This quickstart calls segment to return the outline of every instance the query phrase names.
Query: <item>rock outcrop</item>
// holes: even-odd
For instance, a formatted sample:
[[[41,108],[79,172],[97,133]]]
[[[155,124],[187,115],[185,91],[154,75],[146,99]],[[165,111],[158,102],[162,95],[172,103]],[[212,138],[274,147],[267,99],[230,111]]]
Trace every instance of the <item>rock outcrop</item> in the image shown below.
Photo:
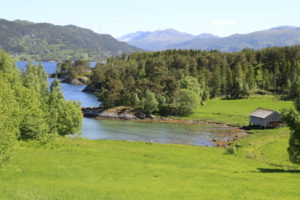
[[[90,93],[94,93],[99,92],[99,89],[96,89],[94,88],[98,88],[93,85],[88,85],[81,91],[83,92]]]
[[[128,107],[118,107],[110,109],[105,109],[107,110],[100,108],[97,107],[93,108],[82,108],[82,110],[84,114],[85,117],[104,118],[116,119],[131,120],[135,120],[144,119],[148,116],[137,109]]]

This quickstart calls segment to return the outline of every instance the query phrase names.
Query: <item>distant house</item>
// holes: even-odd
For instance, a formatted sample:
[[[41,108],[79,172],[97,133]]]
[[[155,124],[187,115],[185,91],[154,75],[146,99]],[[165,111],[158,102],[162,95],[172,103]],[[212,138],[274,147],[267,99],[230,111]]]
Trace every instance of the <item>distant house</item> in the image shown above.
[[[266,109],[262,108],[258,108],[250,114],[250,126],[258,126],[264,128],[272,128],[280,126],[282,122],[281,118],[279,113],[273,110]]]

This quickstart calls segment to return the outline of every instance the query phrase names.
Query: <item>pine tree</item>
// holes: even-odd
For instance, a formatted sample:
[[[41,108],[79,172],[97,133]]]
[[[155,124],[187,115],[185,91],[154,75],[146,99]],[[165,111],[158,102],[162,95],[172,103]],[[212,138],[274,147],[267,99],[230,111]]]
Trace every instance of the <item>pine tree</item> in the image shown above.
[[[278,89],[278,83],[279,85],[278,80],[280,75],[279,66],[278,62],[275,63],[275,64],[273,76],[274,83],[273,87],[276,92]]]
[[[300,78],[299,78],[294,82],[292,83],[289,91],[289,97],[293,99],[296,98],[300,97]]]
[[[233,83],[230,93],[230,97],[236,99],[236,98],[240,98],[243,97],[243,87],[241,82],[242,81],[237,78],[235,78],[233,82]]]
[[[212,84],[211,92],[213,97],[216,97],[220,95],[221,94],[222,78],[221,70],[219,65],[217,65],[214,70],[212,74],[212,81],[211,86]]]

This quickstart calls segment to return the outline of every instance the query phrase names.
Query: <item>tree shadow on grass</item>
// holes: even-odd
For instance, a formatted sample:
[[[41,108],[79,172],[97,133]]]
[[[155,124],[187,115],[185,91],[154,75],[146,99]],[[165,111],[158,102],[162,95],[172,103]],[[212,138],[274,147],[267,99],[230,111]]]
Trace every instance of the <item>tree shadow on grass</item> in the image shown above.
[[[285,169],[278,169],[278,168],[276,169],[272,168],[274,169],[268,168],[257,168],[257,170],[261,173],[300,173],[300,170],[293,169],[289,170]]]

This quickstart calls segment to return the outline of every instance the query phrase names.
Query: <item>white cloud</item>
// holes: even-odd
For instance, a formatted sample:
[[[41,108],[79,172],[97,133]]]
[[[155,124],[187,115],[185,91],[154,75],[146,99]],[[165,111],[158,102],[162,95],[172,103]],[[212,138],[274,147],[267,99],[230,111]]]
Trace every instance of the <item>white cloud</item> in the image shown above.
[[[236,24],[236,21],[234,20],[217,20],[219,21],[214,21],[210,23],[213,25],[232,25]]]

